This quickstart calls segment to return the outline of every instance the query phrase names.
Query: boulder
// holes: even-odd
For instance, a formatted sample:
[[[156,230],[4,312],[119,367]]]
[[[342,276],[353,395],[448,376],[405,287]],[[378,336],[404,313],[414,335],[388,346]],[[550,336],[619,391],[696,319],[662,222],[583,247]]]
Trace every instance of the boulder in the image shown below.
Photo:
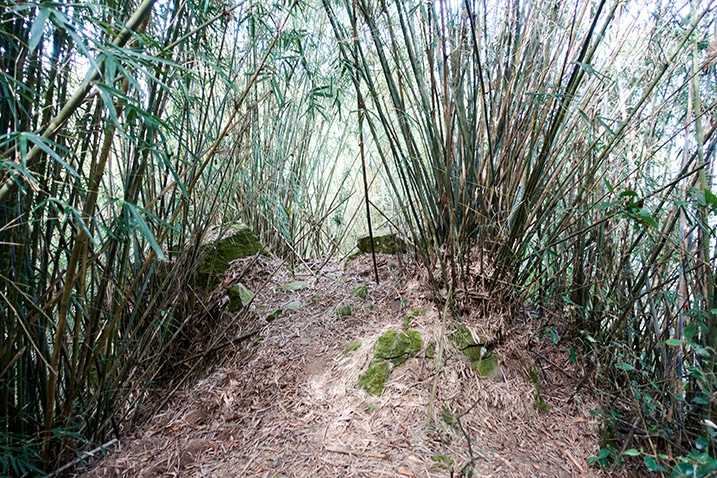
[[[374,236],[373,239],[374,251],[377,253],[394,254],[407,252],[408,248],[403,240],[395,234],[385,234],[387,235]],[[371,236],[365,236],[357,239],[357,248],[363,253],[371,253]]]
[[[423,345],[421,336],[419,331],[413,330],[409,330],[399,333],[390,329],[380,336],[374,347],[374,357],[378,359],[385,359],[390,361],[395,365],[399,365],[405,362],[409,357],[417,355],[421,350]]]
[[[220,276],[226,271],[232,261],[260,253],[266,253],[265,248],[250,228],[244,225],[234,225],[219,238],[205,242],[200,248],[200,262],[197,269],[197,276],[198,286],[207,292],[216,285]]]

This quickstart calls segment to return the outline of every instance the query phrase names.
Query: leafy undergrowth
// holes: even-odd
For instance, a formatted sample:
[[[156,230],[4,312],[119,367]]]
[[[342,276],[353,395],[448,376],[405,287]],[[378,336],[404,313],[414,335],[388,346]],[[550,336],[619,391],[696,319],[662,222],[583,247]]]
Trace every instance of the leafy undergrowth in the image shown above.
[[[369,257],[361,257],[346,264],[337,260],[309,265],[292,275],[280,262],[259,257],[235,261],[220,288],[204,304],[219,323],[232,322],[231,333],[214,352],[216,360],[203,376],[178,388],[162,410],[121,441],[117,449],[102,460],[88,465],[85,476],[153,476],[366,477],[381,476],[436,477],[452,476],[551,477],[599,476],[599,469],[588,466],[586,459],[598,453],[600,420],[593,411],[598,408],[590,389],[581,385],[585,372],[571,357],[570,348],[561,346],[558,329],[542,328],[537,314],[522,313],[505,322],[505,334],[491,351],[500,363],[500,375],[492,380],[483,378],[472,368],[469,360],[448,337],[452,321],[442,330],[442,318],[432,299],[431,290],[418,268],[387,255],[379,255],[380,286],[372,282],[373,268]],[[359,378],[370,365],[376,340],[387,330],[403,331],[409,327],[422,335],[424,350],[393,368],[380,396],[367,393],[358,386]],[[251,306],[229,314],[226,287],[238,279],[256,294]],[[470,316],[466,319],[471,329],[488,329],[499,318]],[[306,287],[281,287],[296,281],[304,282]],[[358,287],[366,289],[364,294],[355,294]]]

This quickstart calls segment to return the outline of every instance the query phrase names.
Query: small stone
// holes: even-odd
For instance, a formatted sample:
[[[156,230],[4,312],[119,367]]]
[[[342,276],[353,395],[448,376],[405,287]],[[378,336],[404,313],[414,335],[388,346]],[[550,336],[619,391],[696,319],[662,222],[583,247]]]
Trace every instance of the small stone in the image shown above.
[[[300,309],[302,305],[300,301],[293,301],[286,303],[283,307],[283,309],[289,312],[296,312]]]
[[[474,369],[482,376],[490,380],[497,381],[502,377],[500,365],[497,357],[493,355],[487,355],[480,360],[472,362]]]
[[[296,291],[303,290],[307,288],[307,284],[303,281],[293,281],[282,285],[281,288],[282,291]]]
[[[254,296],[253,292],[240,283],[232,285],[228,290],[229,299],[229,312],[235,312],[250,303]]]

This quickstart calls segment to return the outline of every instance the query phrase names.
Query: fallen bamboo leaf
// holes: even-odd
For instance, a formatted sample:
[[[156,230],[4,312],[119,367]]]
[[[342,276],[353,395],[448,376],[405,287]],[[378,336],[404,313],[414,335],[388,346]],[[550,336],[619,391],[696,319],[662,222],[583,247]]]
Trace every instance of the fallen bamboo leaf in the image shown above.
[[[325,447],[326,451],[332,452],[336,453],[347,454],[359,457],[364,457],[382,459],[387,459],[388,455],[382,453],[364,452],[357,450],[340,448],[330,447]]]

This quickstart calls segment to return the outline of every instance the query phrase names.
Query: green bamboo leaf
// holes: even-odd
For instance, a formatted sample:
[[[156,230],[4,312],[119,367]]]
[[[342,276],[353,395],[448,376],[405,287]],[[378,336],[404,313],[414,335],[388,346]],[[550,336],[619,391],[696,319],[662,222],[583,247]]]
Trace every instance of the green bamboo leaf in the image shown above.
[[[133,220],[142,236],[146,239],[160,260],[164,261],[166,258],[157,240],[137,208],[134,204],[128,202],[124,202],[124,205],[130,213]]]
[[[29,53],[32,54],[39,44],[43,37],[43,33],[45,28],[45,24],[50,14],[50,9],[44,7],[40,7],[29,34],[28,47]]]
[[[714,211],[717,207],[717,196],[709,189],[705,188],[704,191],[704,199],[705,203],[711,206],[713,210]]]
[[[95,240],[86,223],[83,218],[81,213],[75,208],[68,205],[69,215],[73,216],[75,220],[75,224],[80,226],[79,227],[83,230],[93,246],[97,245],[96,244]],[[66,210],[66,214],[68,213]]]
[[[637,213],[638,217],[646,224],[656,229],[658,228],[658,223],[653,217],[651,213],[645,208],[641,208]]]
[[[622,197],[638,197],[638,193],[636,191],[632,190],[626,190],[622,192],[621,192],[619,196]]]
[[[68,150],[55,142],[34,133],[24,132],[21,135],[21,141],[25,138],[39,148],[55,161],[59,163],[68,173],[75,177],[79,177],[79,175],[74,167],[70,165],[61,157],[57,151],[61,151],[66,154]]]
[[[627,371],[631,371],[635,370],[634,366],[624,362],[616,362],[615,367],[621,370]]]
[[[95,86],[96,86],[103,101],[109,113],[112,123],[116,126],[119,133],[122,133],[123,129],[122,129],[116,109],[111,94],[119,93],[116,89],[112,88],[105,84],[101,83],[96,83]]]
[[[632,448],[634,449],[629,449],[624,451],[622,454],[628,456],[640,456],[641,454],[641,452],[636,449]]]
[[[680,339],[670,338],[672,339],[667,339],[665,342],[665,344],[672,347],[676,347],[681,346],[684,342],[684,340]]]

